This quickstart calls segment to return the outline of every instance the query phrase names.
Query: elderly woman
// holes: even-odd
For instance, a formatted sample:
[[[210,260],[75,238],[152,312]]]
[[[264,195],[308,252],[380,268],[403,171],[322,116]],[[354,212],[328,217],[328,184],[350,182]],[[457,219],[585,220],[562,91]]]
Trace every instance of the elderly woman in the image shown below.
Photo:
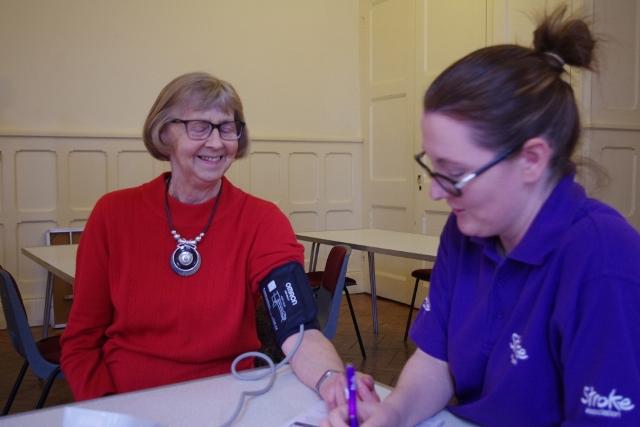
[[[257,350],[260,346],[256,331],[255,313],[260,290],[267,296],[279,292],[278,307],[268,306],[278,341],[285,354],[290,353],[298,337],[299,324],[306,326],[302,342],[291,362],[292,368],[301,381],[317,390],[330,407],[344,400],[344,376],[330,374],[342,369],[343,364],[332,345],[317,328],[314,303],[303,269],[303,248],[296,240],[288,220],[275,205],[252,196],[235,187],[223,176],[235,159],[246,154],[249,140],[240,98],[230,84],[204,73],[191,73],[176,78],[161,91],[146,120],[143,133],[145,145],[154,158],[170,162],[172,170],[141,186],[108,193],[98,201],[86,225],[78,251],[73,307],[62,340],[61,364],[76,399],[87,399],[229,372],[232,360],[243,352]],[[361,374],[362,398],[375,399],[372,379]],[[295,304],[286,298],[295,292]],[[239,367],[251,367],[250,359]],[[285,282],[294,286],[290,289],[282,288]],[[282,309],[288,317],[279,317]]]
[[[640,426],[640,329],[638,325],[640,297],[640,236],[617,211],[587,196],[583,188],[574,181],[574,165],[571,160],[580,134],[578,111],[572,88],[563,78],[565,64],[589,68],[595,43],[585,22],[577,19],[564,20],[564,9],[557,10],[535,30],[533,49],[508,44],[480,49],[459,60],[438,76],[425,94],[422,124],[424,151],[415,157],[431,178],[431,198],[446,201],[453,211],[444,229],[429,293],[410,332],[418,347],[402,371],[396,387],[383,403],[363,403],[358,407],[363,427],[386,426],[412,426],[424,419],[437,426],[477,424],[484,426],[574,426],[581,425]],[[339,407],[324,424],[344,427],[348,409]]]

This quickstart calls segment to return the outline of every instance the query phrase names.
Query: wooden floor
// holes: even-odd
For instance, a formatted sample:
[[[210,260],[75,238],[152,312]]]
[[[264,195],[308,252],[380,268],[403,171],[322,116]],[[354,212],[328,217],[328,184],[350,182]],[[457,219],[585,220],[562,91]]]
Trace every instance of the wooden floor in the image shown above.
[[[415,348],[413,344],[403,344],[403,335],[409,306],[378,298],[379,332],[377,338],[373,334],[373,329],[371,320],[370,299],[366,294],[352,295],[352,299],[365,345],[367,360],[362,359],[348,308],[344,298],[337,334],[333,341],[344,361],[353,363],[357,369],[373,375],[377,381],[394,386],[402,367]],[[12,348],[6,331],[2,330],[0,334],[0,405],[4,404],[22,364],[22,360]],[[38,398],[43,383],[28,371],[10,413],[32,410]],[[45,406],[52,406],[72,402],[72,396],[65,380],[57,380],[54,384]],[[34,336],[39,337],[41,333],[41,328],[33,328]]]

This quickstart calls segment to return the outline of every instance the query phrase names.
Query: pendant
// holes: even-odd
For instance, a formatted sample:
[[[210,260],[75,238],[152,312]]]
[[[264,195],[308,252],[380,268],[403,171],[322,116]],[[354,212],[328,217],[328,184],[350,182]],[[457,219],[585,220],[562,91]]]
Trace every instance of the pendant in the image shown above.
[[[201,258],[198,252],[195,244],[183,243],[179,243],[173,253],[170,259],[170,264],[173,271],[181,276],[190,276],[197,272],[201,263]]]

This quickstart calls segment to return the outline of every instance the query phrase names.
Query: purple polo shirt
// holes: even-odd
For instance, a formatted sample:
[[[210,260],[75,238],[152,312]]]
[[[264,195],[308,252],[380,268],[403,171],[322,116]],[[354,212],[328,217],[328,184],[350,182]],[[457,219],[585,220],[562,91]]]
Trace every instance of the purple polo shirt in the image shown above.
[[[541,209],[520,244],[505,257],[498,252],[497,238],[471,238],[460,234],[453,214],[444,229],[432,278],[429,298],[425,300],[411,330],[411,336],[421,350],[448,363],[454,381],[457,403],[447,408],[455,415],[483,426],[613,425],[618,426],[640,426],[640,235],[615,210],[586,196],[583,189],[568,176],[560,181]]]

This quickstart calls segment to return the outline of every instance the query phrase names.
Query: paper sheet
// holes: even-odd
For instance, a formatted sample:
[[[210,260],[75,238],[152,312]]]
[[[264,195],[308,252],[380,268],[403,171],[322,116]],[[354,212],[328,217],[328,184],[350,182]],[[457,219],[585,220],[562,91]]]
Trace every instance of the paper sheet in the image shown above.
[[[281,427],[318,427],[320,423],[328,414],[324,402],[320,401],[315,404],[304,412],[299,414]],[[446,410],[443,410],[432,417],[421,422],[415,427],[478,427],[474,425],[456,417]]]
[[[302,413],[297,415],[286,423],[281,426],[283,427],[315,427],[319,426],[321,421],[326,418],[328,414],[324,401],[318,401]]]
[[[162,425],[150,420],[143,419],[120,413],[86,409],[72,406],[64,408],[63,423],[63,427],[163,427]]]

